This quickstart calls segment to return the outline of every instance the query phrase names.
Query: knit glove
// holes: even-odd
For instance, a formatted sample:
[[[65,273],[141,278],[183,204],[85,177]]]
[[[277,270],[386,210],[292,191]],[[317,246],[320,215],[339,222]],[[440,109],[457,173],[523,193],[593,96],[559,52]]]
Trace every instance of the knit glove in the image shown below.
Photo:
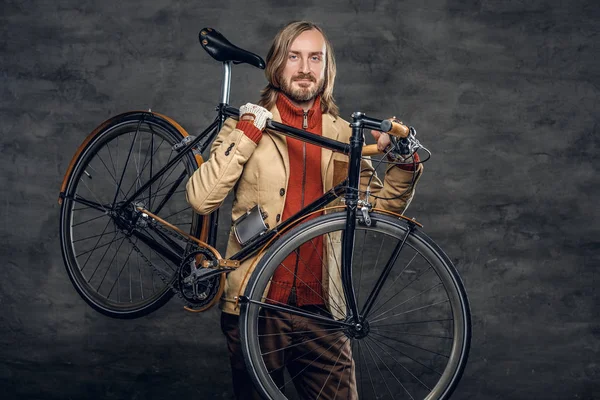
[[[251,121],[255,127],[261,131],[264,131],[266,125],[267,119],[272,119],[273,117],[272,113],[266,109],[260,106],[251,103],[247,103],[239,108],[240,121]]]

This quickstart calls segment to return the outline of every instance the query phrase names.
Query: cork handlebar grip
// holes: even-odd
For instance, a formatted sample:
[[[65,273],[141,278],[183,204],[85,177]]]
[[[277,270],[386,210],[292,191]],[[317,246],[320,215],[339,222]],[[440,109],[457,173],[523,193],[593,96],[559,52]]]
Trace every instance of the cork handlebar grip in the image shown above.
[[[372,145],[367,145],[363,147],[362,151],[362,155],[365,156],[371,156],[379,154],[382,154],[382,152],[378,150],[377,145],[378,144],[370,144]]]
[[[410,131],[409,127],[406,126],[402,124],[396,122],[390,121],[391,123],[391,128],[387,133],[394,136],[403,138],[407,137]]]
[[[393,120],[390,119],[382,121],[381,127],[384,132],[387,130],[388,135],[389,134],[397,137],[404,138],[409,135],[410,131],[409,127],[400,123],[392,121]],[[384,153],[378,149],[376,143],[371,145],[367,145],[363,147],[362,152],[362,156],[371,156]]]

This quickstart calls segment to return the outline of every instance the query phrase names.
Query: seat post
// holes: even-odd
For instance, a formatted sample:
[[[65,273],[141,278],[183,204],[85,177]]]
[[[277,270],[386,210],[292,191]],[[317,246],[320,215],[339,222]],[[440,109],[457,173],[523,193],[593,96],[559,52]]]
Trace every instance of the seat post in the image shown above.
[[[219,109],[219,117],[218,130],[220,131],[225,121],[225,116],[223,113],[223,108],[229,104],[230,87],[231,79],[231,70],[232,62],[230,61],[223,62],[224,70],[221,99],[221,103]],[[216,244],[217,233],[219,221],[219,208],[210,215],[209,226],[210,224],[208,242],[210,245],[215,246]]]
[[[222,88],[221,104],[229,104],[230,87],[231,77],[231,66],[232,62],[230,61],[225,61],[227,62],[223,62],[224,68],[224,76]]]

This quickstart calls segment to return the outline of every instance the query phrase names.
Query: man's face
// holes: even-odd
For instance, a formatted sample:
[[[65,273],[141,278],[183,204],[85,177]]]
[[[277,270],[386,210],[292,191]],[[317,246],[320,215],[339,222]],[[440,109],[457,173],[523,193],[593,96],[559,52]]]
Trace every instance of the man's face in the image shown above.
[[[309,101],[313,99],[322,92],[323,87],[326,62],[326,47],[323,35],[318,31],[314,29],[302,32],[291,44],[287,57],[287,61],[279,79],[282,91],[292,100],[300,103]]]

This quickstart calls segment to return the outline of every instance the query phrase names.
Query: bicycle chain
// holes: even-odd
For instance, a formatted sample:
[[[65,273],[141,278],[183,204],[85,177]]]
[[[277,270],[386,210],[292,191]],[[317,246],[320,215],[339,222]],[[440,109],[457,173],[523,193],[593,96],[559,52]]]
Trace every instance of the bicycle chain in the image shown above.
[[[181,265],[177,267],[175,279],[169,280],[144,254],[131,239],[131,235],[125,235],[133,248],[141,257],[146,264],[156,272],[165,285],[167,285],[189,308],[194,308],[196,305],[188,301],[182,294],[180,289],[175,285],[178,280],[179,272]],[[186,258],[190,254],[195,251],[198,251],[202,248],[190,239],[182,235],[163,226],[157,221],[153,219],[148,220],[144,219],[149,225],[152,225],[152,229],[155,229],[180,240],[186,243],[188,248],[182,260]],[[212,283],[208,282],[209,287],[212,288]]]

